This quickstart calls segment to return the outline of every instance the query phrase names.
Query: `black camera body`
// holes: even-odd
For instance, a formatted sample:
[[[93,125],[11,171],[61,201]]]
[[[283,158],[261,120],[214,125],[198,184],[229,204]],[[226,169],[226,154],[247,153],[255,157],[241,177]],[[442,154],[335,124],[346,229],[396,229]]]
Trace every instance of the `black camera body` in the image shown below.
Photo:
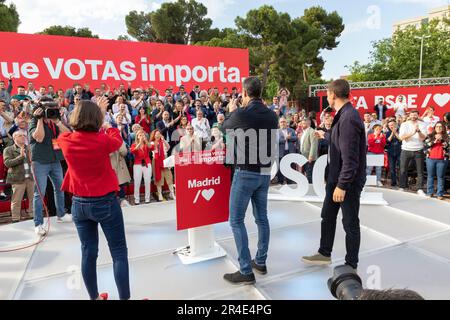
[[[363,291],[362,281],[355,270],[350,266],[346,265],[342,265],[336,267],[333,271],[333,275],[328,281],[328,287],[330,291],[334,297],[340,300],[357,300],[361,295]]]
[[[58,103],[51,101],[41,101],[37,104],[36,109],[40,108],[44,110],[44,111],[41,115],[37,116],[34,116],[38,119],[42,118],[53,119],[60,119],[60,109]]]

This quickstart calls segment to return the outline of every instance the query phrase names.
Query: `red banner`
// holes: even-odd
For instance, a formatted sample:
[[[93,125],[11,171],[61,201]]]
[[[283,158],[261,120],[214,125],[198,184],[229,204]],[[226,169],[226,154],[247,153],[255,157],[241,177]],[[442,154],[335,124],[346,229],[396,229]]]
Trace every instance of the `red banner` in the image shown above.
[[[223,165],[225,157],[225,151],[203,151],[205,152],[186,153],[176,156],[175,172],[177,196],[176,195],[177,218],[177,230],[180,230],[204,226],[228,221],[229,213],[229,203],[231,184],[231,170]]]
[[[217,86],[220,90],[224,87],[236,87],[240,88],[243,78],[249,75],[249,62],[248,49],[231,49],[216,47],[209,47],[138,42],[55,36],[10,33],[0,32],[0,42],[2,46],[0,61],[0,78],[7,78],[12,73],[16,78],[15,85],[25,85],[29,81],[33,81],[36,88],[41,85],[54,85],[55,89],[64,89],[71,88],[74,83],[90,84],[92,88],[102,83],[110,85],[111,89],[117,88],[120,83],[133,82],[133,87],[152,84],[156,89],[165,90],[169,85],[176,86],[185,85],[187,91],[197,84],[203,89]]]
[[[403,95],[409,110],[414,109],[418,109],[421,116],[428,106],[433,106],[435,109],[435,115],[439,116],[441,119],[445,112],[450,112],[450,86],[446,85],[440,85],[438,86],[405,87],[397,88],[386,88],[364,89],[352,89],[351,93],[352,97],[352,102],[356,109],[362,114],[368,111],[373,113],[374,107],[381,96],[383,98],[388,108],[387,116],[393,116],[394,112],[393,107],[399,96]],[[326,91],[320,91],[316,96],[326,96]]]

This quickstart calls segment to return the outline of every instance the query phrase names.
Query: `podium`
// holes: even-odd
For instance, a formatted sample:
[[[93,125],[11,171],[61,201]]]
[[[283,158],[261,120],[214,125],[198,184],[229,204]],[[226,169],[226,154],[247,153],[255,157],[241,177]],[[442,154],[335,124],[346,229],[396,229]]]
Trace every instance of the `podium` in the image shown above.
[[[176,249],[176,252],[182,263],[187,265],[223,257],[226,256],[226,251],[215,242],[214,229],[212,225],[188,229],[188,239],[189,245],[186,247]]]
[[[188,230],[188,240],[189,244],[185,247],[179,248],[175,251],[183,264],[192,264],[226,256],[226,251],[215,242],[214,224],[228,221],[229,215],[229,201],[231,185],[231,170],[224,166],[225,151],[204,151],[202,152],[181,153],[175,156],[175,174],[177,194],[176,200],[177,220],[177,230]]]

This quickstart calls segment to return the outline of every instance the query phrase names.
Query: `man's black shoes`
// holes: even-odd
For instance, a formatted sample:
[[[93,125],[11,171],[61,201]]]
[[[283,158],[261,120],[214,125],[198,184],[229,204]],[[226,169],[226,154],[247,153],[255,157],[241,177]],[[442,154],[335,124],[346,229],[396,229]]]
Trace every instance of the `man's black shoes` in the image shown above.
[[[264,265],[260,265],[256,264],[255,260],[252,260],[251,265],[253,270],[254,270],[260,274],[263,275],[267,274],[267,267]]]
[[[237,272],[224,275],[224,279],[229,282],[233,284],[247,284],[245,285],[255,284],[255,277],[253,273],[248,275],[244,275],[239,272],[241,271],[237,271]]]

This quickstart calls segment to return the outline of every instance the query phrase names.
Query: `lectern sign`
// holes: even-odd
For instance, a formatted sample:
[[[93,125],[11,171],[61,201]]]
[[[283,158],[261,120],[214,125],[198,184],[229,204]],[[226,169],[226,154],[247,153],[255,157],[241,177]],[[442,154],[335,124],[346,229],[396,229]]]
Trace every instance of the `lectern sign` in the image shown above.
[[[177,229],[180,230],[199,227],[228,221],[229,211],[229,201],[231,182],[230,169],[225,167],[223,164],[225,157],[225,151],[203,151],[205,152],[181,153],[176,156],[175,171],[177,194],[176,200],[177,212]]]

